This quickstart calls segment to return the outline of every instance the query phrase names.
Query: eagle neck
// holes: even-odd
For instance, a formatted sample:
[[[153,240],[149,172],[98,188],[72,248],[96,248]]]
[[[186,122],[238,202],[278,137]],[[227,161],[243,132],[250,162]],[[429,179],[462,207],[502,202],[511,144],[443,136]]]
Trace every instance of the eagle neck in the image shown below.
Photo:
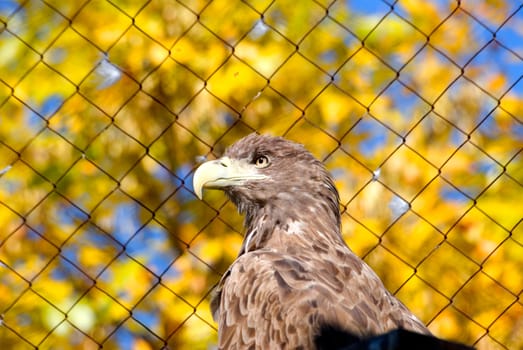
[[[318,244],[328,246],[328,245],[337,246],[344,243],[341,237],[338,215],[329,212],[329,208],[325,206],[301,206],[296,203],[279,203],[275,201],[270,205],[265,205],[252,208],[245,212],[245,222],[246,232],[240,255],[245,253],[264,248],[279,251],[286,251],[294,249],[293,245],[298,245],[302,248],[316,249]]]

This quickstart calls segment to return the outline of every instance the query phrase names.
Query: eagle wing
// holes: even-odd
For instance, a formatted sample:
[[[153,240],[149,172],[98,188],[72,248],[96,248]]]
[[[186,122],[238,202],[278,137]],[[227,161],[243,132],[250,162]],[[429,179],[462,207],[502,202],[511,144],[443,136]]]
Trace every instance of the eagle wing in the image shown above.
[[[393,329],[402,328],[428,334],[426,327],[398,300],[387,291],[380,280],[370,267],[345,247],[337,247],[334,251],[312,256],[303,256],[299,254],[288,255],[269,249],[261,249],[241,255],[232,265],[222,280],[219,295],[219,307],[213,310],[219,324],[219,347],[224,349],[273,348],[313,348],[315,339],[323,327],[332,327],[349,333],[355,337],[361,337],[381,334]]]

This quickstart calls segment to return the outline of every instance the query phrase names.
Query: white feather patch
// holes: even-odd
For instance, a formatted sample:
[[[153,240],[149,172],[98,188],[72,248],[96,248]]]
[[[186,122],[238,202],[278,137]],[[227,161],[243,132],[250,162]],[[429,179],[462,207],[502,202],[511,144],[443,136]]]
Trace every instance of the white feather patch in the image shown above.
[[[303,223],[299,221],[291,221],[288,225],[288,230],[287,228],[286,233],[290,235],[301,234],[303,231]]]
[[[249,249],[249,245],[252,238],[256,231],[257,230],[253,230],[249,232],[248,231],[245,241],[245,253],[247,253]]]

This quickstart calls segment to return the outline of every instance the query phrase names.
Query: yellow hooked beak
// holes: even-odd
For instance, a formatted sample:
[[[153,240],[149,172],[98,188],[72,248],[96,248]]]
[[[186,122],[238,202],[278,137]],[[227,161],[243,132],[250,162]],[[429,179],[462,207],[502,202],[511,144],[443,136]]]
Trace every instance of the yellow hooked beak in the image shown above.
[[[199,199],[202,199],[203,188],[209,188],[220,189],[232,186],[238,186],[243,185],[246,181],[264,179],[268,176],[259,173],[257,168],[254,165],[242,160],[238,160],[227,157],[223,157],[219,159],[205,162],[195,171],[193,178],[193,189]]]

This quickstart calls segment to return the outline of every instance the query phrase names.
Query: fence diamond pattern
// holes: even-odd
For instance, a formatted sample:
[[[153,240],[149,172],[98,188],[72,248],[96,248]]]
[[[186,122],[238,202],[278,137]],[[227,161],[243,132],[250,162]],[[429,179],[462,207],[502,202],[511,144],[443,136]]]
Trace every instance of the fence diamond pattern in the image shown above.
[[[97,349],[214,348],[217,330],[209,311],[209,294],[237,253],[242,237],[242,222],[231,203],[218,193],[209,193],[205,203],[196,199],[191,187],[191,176],[200,160],[219,156],[226,146],[250,132],[271,133],[304,143],[332,171],[341,195],[343,233],[350,247],[376,270],[390,290],[409,306],[438,336],[467,343],[481,349],[513,349],[523,347],[523,208],[520,201],[523,195],[523,3],[519,1],[481,1],[477,2],[397,0],[356,1],[170,0],[2,0],[0,10],[0,344],[13,349]]]

